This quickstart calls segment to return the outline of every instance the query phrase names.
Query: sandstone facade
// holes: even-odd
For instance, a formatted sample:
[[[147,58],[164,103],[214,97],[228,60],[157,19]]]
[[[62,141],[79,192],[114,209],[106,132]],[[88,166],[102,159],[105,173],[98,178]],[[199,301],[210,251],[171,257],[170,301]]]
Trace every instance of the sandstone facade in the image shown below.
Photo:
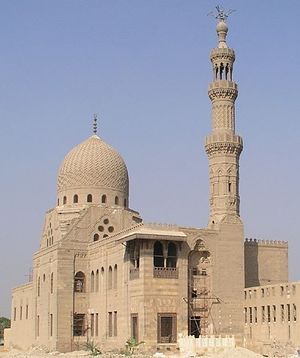
[[[245,262],[247,284],[287,280],[287,267],[286,246],[278,245],[269,250],[262,245],[244,245],[243,225],[239,210],[239,159],[243,146],[242,138],[235,133],[235,103],[238,93],[237,85],[233,79],[234,51],[227,46],[226,37],[228,27],[221,17],[217,26],[218,46],[211,53],[213,80],[209,87],[209,97],[212,103],[212,132],[205,140],[205,148],[209,162],[210,194],[210,214],[208,228],[192,228],[145,223],[138,213],[129,207],[129,180],[126,166],[121,156],[95,133],[68,153],[59,169],[58,180],[57,206],[47,212],[39,250],[34,254],[32,283],[13,289],[12,306],[12,328],[7,334],[7,345],[24,349],[41,345],[51,350],[68,351],[80,348],[87,342],[92,341],[106,349],[116,349],[124,347],[125,341],[130,337],[145,341],[145,348],[175,348],[178,335],[232,334],[242,344],[244,333],[244,313]],[[277,270],[269,269],[267,263],[273,257],[281,260]]]

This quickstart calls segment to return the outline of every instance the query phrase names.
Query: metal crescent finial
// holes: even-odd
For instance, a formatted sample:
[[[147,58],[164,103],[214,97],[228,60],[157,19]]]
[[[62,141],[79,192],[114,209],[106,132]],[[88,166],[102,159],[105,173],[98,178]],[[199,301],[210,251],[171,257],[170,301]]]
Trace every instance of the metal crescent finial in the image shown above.
[[[229,15],[235,11],[237,10],[229,9],[227,12],[218,5],[216,7],[217,12],[212,11],[207,15],[211,15],[212,16],[216,19],[220,21],[226,21]]]
[[[93,121],[93,132],[96,136],[97,132],[97,123],[98,117],[97,119],[97,114],[94,114]]]

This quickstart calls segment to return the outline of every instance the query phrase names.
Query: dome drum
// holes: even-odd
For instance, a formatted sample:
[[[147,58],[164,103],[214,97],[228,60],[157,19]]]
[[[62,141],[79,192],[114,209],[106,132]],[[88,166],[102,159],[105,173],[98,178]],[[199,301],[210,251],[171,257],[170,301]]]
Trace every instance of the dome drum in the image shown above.
[[[100,189],[88,188],[80,188],[76,189],[64,190],[59,193],[57,200],[57,206],[61,207],[76,206],[89,205],[91,204],[96,205],[100,205],[112,207],[120,207],[124,208],[128,207],[128,195],[124,196],[124,193],[119,191],[107,189],[107,188]]]

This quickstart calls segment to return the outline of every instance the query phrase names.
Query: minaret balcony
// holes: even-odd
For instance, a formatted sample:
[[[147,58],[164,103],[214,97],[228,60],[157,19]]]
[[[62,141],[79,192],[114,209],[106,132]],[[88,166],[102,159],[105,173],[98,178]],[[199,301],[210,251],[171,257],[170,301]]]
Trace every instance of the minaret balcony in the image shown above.
[[[215,48],[211,51],[210,56],[211,61],[214,61],[222,59],[223,60],[229,60],[234,61],[235,59],[235,53],[233,49],[227,48]]]
[[[237,98],[238,92],[238,87],[236,83],[232,81],[226,80],[217,80],[211,83],[210,84],[208,90],[208,94],[211,101],[220,100],[228,100],[233,101]]]
[[[215,133],[206,137],[205,142],[205,148],[207,155],[212,156],[218,154],[233,154],[239,156],[242,151],[243,147],[243,142],[241,137],[237,135],[228,133]]]
[[[215,80],[209,84],[209,91],[214,89],[225,88],[229,88],[233,89],[238,90],[238,86],[237,85],[234,81],[226,80]]]

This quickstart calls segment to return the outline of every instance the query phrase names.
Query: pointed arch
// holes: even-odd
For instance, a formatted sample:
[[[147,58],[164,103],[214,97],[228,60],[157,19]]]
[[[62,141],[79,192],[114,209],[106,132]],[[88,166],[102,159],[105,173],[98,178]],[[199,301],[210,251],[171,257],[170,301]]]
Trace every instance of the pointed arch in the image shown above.
[[[91,273],[91,292],[94,292],[95,286],[95,275],[93,270]]]
[[[112,289],[112,278],[113,280],[112,275],[112,271],[113,271],[111,266],[109,266],[108,275],[108,289]]]

